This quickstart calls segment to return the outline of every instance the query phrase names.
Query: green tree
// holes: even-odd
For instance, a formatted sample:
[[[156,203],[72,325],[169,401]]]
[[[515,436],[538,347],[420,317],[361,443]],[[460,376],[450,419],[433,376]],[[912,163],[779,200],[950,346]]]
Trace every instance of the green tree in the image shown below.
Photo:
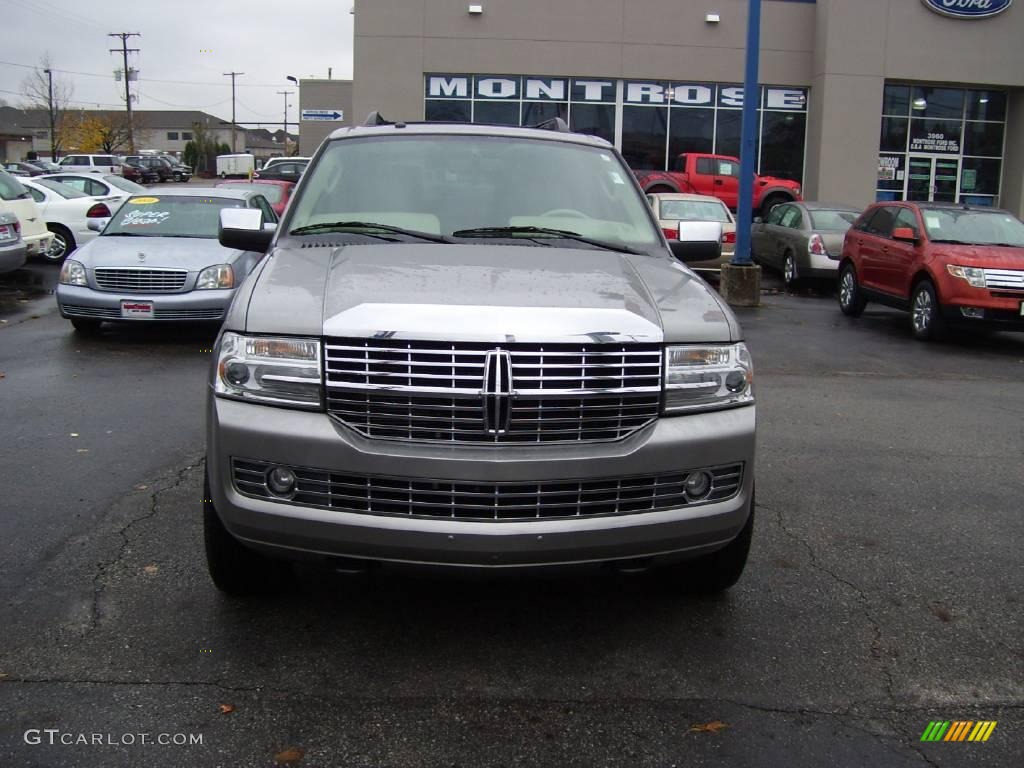
[[[191,140],[187,142],[183,154],[184,164],[189,166],[196,171],[199,170],[197,165],[199,153],[194,141]]]

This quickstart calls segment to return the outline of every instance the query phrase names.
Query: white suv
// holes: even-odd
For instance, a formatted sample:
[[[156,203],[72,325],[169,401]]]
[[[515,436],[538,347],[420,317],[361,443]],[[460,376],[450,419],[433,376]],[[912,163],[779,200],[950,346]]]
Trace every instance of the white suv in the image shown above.
[[[64,157],[59,163],[62,171],[89,172],[104,174],[121,174],[121,164],[116,157],[109,155],[77,154]]]

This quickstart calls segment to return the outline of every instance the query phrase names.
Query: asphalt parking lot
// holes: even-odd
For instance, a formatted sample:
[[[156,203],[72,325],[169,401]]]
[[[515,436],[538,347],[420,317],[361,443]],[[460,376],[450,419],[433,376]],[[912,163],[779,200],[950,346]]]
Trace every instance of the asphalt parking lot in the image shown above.
[[[79,338],[55,311],[53,265],[36,265],[0,280],[0,452],[4,468],[0,676],[0,766],[66,766],[467,766],[1009,766],[1024,754],[1024,571],[1021,567],[1024,335],[994,334],[928,346],[912,340],[906,315],[872,305],[859,321],[842,317],[829,290],[766,291],[761,308],[739,311],[756,367],[759,428],[756,525],[749,569],[737,587],[719,599],[681,597],[647,575],[471,576],[385,571],[366,577],[303,570],[295,586],[273,597],[238,604],[220,596],[205,577],[200,524],[204,387],[212,330],[201,328],[113,328],[97,338]],[[986,743],[921,743],[921,734],[931,720],[998,722]],[[143,735],[201,736],[202,744],[142,744]],[[59,743],[82,735],[102,734],[104,743]]]

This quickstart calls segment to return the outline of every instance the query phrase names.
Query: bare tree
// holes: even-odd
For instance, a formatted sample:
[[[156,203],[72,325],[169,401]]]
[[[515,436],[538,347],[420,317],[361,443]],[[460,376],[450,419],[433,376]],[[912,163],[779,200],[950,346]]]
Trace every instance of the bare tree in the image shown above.
[[[51,151],[51,162],[57,160],[65,142],[67,126],[67,110],[73,91],[71,84],[57,75],[53,69],[51,55],[47,52],[41,57],[40,64],[22,83],[22,91],[28,101],[26,108],[44,111],[48,116]]]

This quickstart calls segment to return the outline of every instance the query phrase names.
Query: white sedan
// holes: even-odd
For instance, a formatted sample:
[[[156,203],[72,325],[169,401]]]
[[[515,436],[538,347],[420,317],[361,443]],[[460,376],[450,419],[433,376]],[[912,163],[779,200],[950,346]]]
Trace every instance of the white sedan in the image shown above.
[[[122,200],[113,197],[99,198],[86,195],[69,186],[47,178],[38,177],[34,179],[19,179],[29,192],[39,209],[48,229],[54,236],[50,247],[43,255],[47,261],[60,262],[79,246],[96,237],[98,233],[88,229],[88,220],[109,218],[120,206]]]
[[[113,211],[125,200],[134,195],[147,192],[146,187],[113,174],[61,172],[37,177],[35,180],[50,179],[71,187],[86,195],[98,198],[106,202],[106,198],[118,198]]]

